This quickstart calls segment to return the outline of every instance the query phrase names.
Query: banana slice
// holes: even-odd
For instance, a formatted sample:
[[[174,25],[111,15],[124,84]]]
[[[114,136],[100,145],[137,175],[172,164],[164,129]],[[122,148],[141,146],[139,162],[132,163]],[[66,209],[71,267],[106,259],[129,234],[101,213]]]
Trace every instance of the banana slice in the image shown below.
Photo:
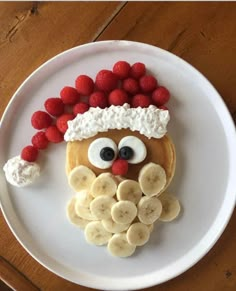
[[[88,190],[82,190],[77,193],[76,198],[78,204],[85,207],[89,207],[92,200],[94,199],[91,195]]]
[[[126,257],[130,256],[135,252],[136,246],[132,245],[128,243],[127,238],[125,233],[117,233],[116,235],[115,233],[109,241],[107,247],[109,252],[114,256],[121,257]]]
[[[149,239],[150,235],[150,231],[147,225],[139,222],[137,223],[133,223],[129,228],[126,235],[127,236],[127,240],[129,244],[137,246],[141,246],[145,244]]]
[[[164,222],[168,222],[174,220],[179,215],[181,208],[180,204],[177,198],[171,194],[167,193],[163,193],[157,198],[161,201],[162,205],[162,212],[160,217],[159,220]]]
[[[157,220],[160,216],[162,211],[162,205],[160,201],[157,197],[149,197],[146,196],[142,197],[138,204],[138,217],[141,222],[145,224],[151,224]]]
[[[139,175],[138,180],[143,193],[148,196],[152,196],[157,195],[163,190],[166,184],[166,175],[165,171],[160,165],[153,163],[148,163],[141,169]]]
[[[93,171],[88,168],[88,167],[81,165],[76,167],[69,173],[68,178],[68,182],[72,189],[78,192],[85,189],[89,189],[93,181],[95,180],[96,176]]]
[[[94,216],[89,207],[81,206],[76,199],[75,206],[75,212],[76,214],[84,219],[91,221],[92,220],[97,220],[96,216]]]
[[[80,227],[80,228],[84,229],[85,227],[90,221],[82,218],[77,215],[75,211],[75,206],[76,198],[74,197],[73,196],[67,204],[66,211],[66,213],[67,217],[70,222],[75,225]]]
[[[136,204],[138,203],[141,198],[142,194],[142,191],[140,187],[138,182],[133,180],[123,180],[118,186],[116,196],[117,194],[117,199],[121,201],[122,200],[128,200]]]
[[[91,186],[91,194],[93,197],[97,197],[101,195],[106,195],[111,196],[111,197],[115,195],[117,188],[117,183],[114,177],[109,173],[102,173],[94,180]]]
[[[97,197],[91,202],[90,207],[91,213],[98,219],[107,219],[111,217],[111,209],[112,205],[116,203],[116,200],[113,198],[109,196],[105,195],[102,195]]]
[[[87,243],[88,242],[92,244],[99,245],[103,245],[107,243],[112,236],[112,234],[106,231],[101,222],[99,221],[94,221],[89,223],[88,223],[85,228],[84,232]]]
[[[126,224],[131,223],[136,216],[137,214],[137,208],[135,204],[133,202],[129,201],[119,201],[114,204],[111,209],[111,215],[113,220],[117,223],[122,224]]]
[[[108,232],[113,233],[119,233],[124,231],[128,229],[130,225],[129,223],[127,224],[119,224],[115,222],[114,222],[112,218],[108,218],[110,219],[106,219],[102,220],[102,223],[104,227]]]

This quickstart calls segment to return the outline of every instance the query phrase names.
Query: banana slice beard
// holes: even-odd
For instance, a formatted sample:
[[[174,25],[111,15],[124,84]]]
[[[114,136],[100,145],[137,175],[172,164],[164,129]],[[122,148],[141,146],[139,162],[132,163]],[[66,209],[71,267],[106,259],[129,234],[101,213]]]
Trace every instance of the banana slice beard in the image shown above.
[[[138,217],[141,222],[148,225],[153,223],[160,217],[162,210],[162,205],[160,201],[157,197],[149,197],[146,196],[142,197],[138,204]]]
[[[114,222],[112,218],[108,218],[110,219],[106,219],[102,220],[102,223],[104,227],[108,232],[113,233],[120,233],[127,230],[128,229],[130,225],[129,223],[127,224],[119,224],[115,222]]]
[[[121,201],[124,200],[128,200],[136,204],[138,203],[141,198],[142,194],[142,191],[140,187],[138,182],[133,180],[125,180],[121,182],[120,183],[118,186],[116,196],[117,194],[117,199]]]
[[[69,173],[68,178],[68,182],[71,187],[74,191],[78,192],[82,190],[89,189],[92,183],[95,179],[96,177],[93,171],[88,168],[88,167],[81,165],[76,167]]]
[[[160,203],[160,200],[154,200],[150,203],[147,198],[160,198],[174,176],[176,159],[174,145],[171,140],[167,135],[160,139],[149,139],[137,132],[131,132],[127,129],[122,130],[110,130],[104,133],[100,133],[92,138],[86,139],[81,141],[67,142],[66,170],[69,184],[74,191],[78,192],[74,200],[74,207],[67,205],[67,216],[70,222],[87,230],[85,236],[87,241],[93,244],[100,245],[108,243],[108,250],[112,255],[120,257],[128,257],[134,253],[136,246],[140,244],[133,236],[131,226],[138,223],[147,227],[150,233],[154,226],[154,222],[164,216],[166,210],[169,206],[164,209],[164,202]],[[110,175],[110,169],[99,169],[95,167],[89,162],[87,154],[88,147],[92,141],[100,137],[108,137],[114,140],[116,144],[119,144],[120,140],[127,135],[134,135],[141,139],[144,143],[147,149],[148,154],[145,160],[138,164],[130,164],[128,173],[123,177]],[[109,218],[103,219],[97,217],[94,212],[98,211],[95,200],[102,195],[119,200],[110,207]],[[129,202],[136,207],[135,213],[129,219],[129,212],[133,213],[130,207],[124,208],[124,216],[123,220],[118,218],[118,222],[114,221],[115,216],[122,213],[117,206],[113,207],[120,202]],[[132,194],[133,190],[129,191],[127,182],[122,185],[120,184],[128,179],[141,183],[138,186],[142,193],[136,196]],[[136,245],[132,245],[128,242],[127,235],[129,228],[129,237],[133,238]],[[158,208],[153,210],[151,205]],[[85,218],[79,217],[81,213]],[[164,218],[168,222],[170,218]],[[95,231],[95,226],[99,227]],[[77,206],[75,210],[75,202]],[[104,233],[104,228],[107,233]]]
[[[127,224],[132,222],[136,216],[137,214],[137,208],[135,204],[133,202],[129,201],[119,201],[114,204],[111,209],[111,214],[112,218],[116,223],[121,224]]]
[[[125,233],[117,233],[116,235],[115,233],[109,241],[107,247],[109,252],[114,256],[119,257],[126,257],[130,256],[135,252],[136,246],[129,244]]]
[[[111,197],[115,195],[117,188],[117,182],[115,178],[109,173],[102,173],[104,174],[100,174],[93,182],[91,186],[91,194],[93,197],[97,197],[101,195],[106,195],[111,196]]]
[[[87,243],[88,242],[91,244],[98,245],[98,246],[106,244],[112,236],[112,234],[111,233],[106,231],[101,222],[102,221],[92,221],[86,225],[84,232]]]
[[[67,204],[66,210],[66,214],[69,221],[73,224],[81,228],[82,229],[86,228],[84,227],[91,221],[81,218],[83,217],[78,216],[75,211],[75,207],[76,197],[72,197]]]
[[[164,188],[166,184],[166,174],[164,168],[163,169],[160,165],[153,163],[147,163],[141,170],[139,174],[138,180],[142,191],[146,196],[154,196],[160,194],[161,192]]]
[[[150,237],[150,231],[148,226],[142,223],[138,222],[137,223],[133,223],[129,228],[127,232],[127,240],[131,245],[140,246],[141,246],[148,242],[148,241]]]
[[[97,197],[91,202],[90,207],[91,213],[98,219],[107,219],[111,217],[111,208],[116,202],[117,201],[113,198],[109,196],[105,195],[102,195]]]
[[[158,197],[162,204],[162,211],[159,220],[165,222],[169,222],[177,218],[180,212],[181,208],[180,204],[177,198],[171,194],[167,193],[163,193]]]

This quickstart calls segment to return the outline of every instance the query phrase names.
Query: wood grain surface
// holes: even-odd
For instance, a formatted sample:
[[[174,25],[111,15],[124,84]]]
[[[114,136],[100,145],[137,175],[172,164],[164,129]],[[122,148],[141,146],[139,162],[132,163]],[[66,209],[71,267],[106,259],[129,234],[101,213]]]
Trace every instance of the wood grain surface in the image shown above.
[[[222,96],[235,121],[236,119],[236,97],[235,93],[236,73],[236,2],[231,2],[0,2],[0,117],[11,97],[24,79],[40,65],[57,54],[69,48],[89,42],[114,39],[123,39],[143,42],[163,48],[181,57],[194,66],[209,79]],[[203,259],[183,274],[174,279],[160,285],[151,287],[145,290],[170,291],[197,291],[201,290],[212,291],[236,291],[236,212],[232,217],[222,236],[215,245]],[[0,219],[0,273],[1,279],[15,290],[94,290],[82,286],[76,285],[57,276],[36,262],[22,247],[14,237],[1,214]]]

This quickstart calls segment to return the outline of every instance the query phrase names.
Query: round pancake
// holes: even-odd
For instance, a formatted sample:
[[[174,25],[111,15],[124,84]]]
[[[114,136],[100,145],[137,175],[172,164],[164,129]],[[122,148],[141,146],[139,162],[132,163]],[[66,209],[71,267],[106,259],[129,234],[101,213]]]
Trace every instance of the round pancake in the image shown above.
[[[125,178],[136,180],[138,180],[138,175],[141,168],[146,164],[150,162],[162,165],[161,166],[165,169],[167,178],[166,188],[169,184],[174,176],[176,160],[175,148],[173,143],[169,136],[165,135],[165,136],[159,139],[152,138],[150,139],[136,131],[134,132],[127,129],[118,130],[114,129],[106,132],[96,134],[96,136],[80,141],[67,142],[66,159],[66,170],[67,176],[74,167],[79,165],[83,165],[89,168],[97,175],[106,172],[111,172],[111,168],[105,169],[106,170],[97,168],[90,163],[88,159],[88,148],[92,141],[98,138],[103,137],[111,138],[117,145],[121,139],[126,136],[135,136],[142,140],[146,146],[147,151],[147,155],[144,161],[140,163],[136,164],[129,164],[128,172],[125,176]]]

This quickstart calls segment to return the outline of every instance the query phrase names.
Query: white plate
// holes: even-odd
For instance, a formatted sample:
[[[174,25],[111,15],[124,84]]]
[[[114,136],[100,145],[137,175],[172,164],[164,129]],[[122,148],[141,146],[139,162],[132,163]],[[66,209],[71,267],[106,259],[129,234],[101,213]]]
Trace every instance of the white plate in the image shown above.
[[[20,86],[8,106],[2,119],[0,133],[1,197],[2,211],[9,226],[21,244],[37,261],[56,274],[81,285],[99,289],[127,290],[142,288],[162,283],[182,273],[202,258],[214,244],[222,233],[230,218],[235,204],[236,184],[236,140],[233,122],[221,98],[209,82],[197,71],[184,61],[170,53],[155,47],[139,43],[123,41],[107,41],[84,45],[65,52],[48,61],[38,69]],[[64,170],[66,144],[53,145],[40,156],[43,163],[43,173],[37,183],[29,187],[19,189],[6,184],[2,168],[7,159],[19,154],[22,148],[29,143],[34,132],[29,121],[34,111],[42,109],[46,98],[58,95],[61,88],[66,85],[73,85],[76,77],[80,74],[87,74],[94,78],[96,72],[103,68],[110,69],[117,60],[126,60],[131,63],[139,61],[144,62],[149,70],[156,75],[160,83],[169,88],[172,94],[172,99],[168,105],[171,115],[169,132],[175,142],[177,154],[177,163],[176,174],[170,188],[180,199],[183,209],[182,215],[174,222],[161,225],[155,229],[148,244],[138,249],[135,255],[125,259],[115,258],[109,255],[105,247],[92,246],[86,243],[82,232],[66,221],[65,206],[71,194],[67,182]]]

